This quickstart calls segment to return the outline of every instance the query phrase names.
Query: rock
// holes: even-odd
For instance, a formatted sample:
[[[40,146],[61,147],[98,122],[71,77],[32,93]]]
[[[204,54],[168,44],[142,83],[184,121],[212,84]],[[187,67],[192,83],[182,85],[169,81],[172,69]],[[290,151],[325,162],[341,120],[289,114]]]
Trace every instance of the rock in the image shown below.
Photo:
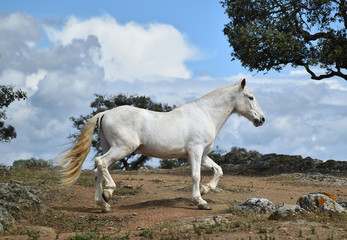
[[[311,193],[304,195],[301,196],[297,201],[297,205],[298,205],[304,209],[311,212],[320,213],[324,212],[336,214],[346,214],[347,210],[339,204],[336,201],[336,196],[333,195],[327,192],[322,192],[324,193]]]
[[[321,160],[313,159],[309,157],[303,158],[299,155],[294,155],[272,154],[265,154],[260,158],[252,162],[249,167],[254,170],[263,172],[267,172],[269,174],[289,173],[298,172],[307,172],[315,168],[316,165],[322,162]]]
[[[9,227],[14,225],[15,221],[15,220],[9,212],[1,205],[0,207],[0,232],[2,232],[8,229]],[[0,203],[1,204],[1,201]]]
[[[21,218],[24,212],[40,211],[46,211],[48,208],[43,204],[37,194],[41,193],[37,188],[29,186],[24,186],[22,182],[10,180],[9,182],[5,182],[0,184],[0,231],[7,231],[11,229],[15,223],[15,221]]]
[[[347,176],[347,161],[341,161],[329,160],[325,162],[321,160],[308,157],[304,158],[299,155],[289,155],[272,153],[262,155],[258,153],[257,154],[243,153],[242,151],[239,153],[228,152],[224,157],[224,161],[219,162],[225,171],[230,171],[236,174],[269,175],[287,173],[315,173],[330,174],[342,176]],[[239,155],[246,155],[244,156],[237,156]]]
[[[308,214],[308,212],[299,206],[297,205],[284,204],[276,209],[269,217],[269,220],[293,220],[299,218]]]
[[[347,201],[337,200],[336,201],[336,202],[346,209],[347,209]]]
[[[252,198],[248,199],[244,202],[234,207],[235,210],[242,211],[247,211],[252,212],[258,214],[265,214],[272,213],[276,210],[276,206],[270,201],[268,199],[262,198]]]
[[[346,175],[347,171],[347,161],[343,161],[327,160],[327,161],[319,163],[316,167],[319,172],[324,173],[329,173],[342,174]]]

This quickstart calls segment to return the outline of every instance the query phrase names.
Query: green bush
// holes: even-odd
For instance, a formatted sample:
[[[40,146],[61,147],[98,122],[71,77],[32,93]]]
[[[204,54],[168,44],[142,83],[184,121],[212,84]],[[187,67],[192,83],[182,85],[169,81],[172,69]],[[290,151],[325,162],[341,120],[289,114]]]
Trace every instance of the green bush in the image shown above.
[[[46,161],[42,159],[30,158],[31,159],[23,160],[18,160],[14,161],[12,167],[13,169],[24,168],[35,170],[42,169],[46,169],[51,167],[51,165]]]

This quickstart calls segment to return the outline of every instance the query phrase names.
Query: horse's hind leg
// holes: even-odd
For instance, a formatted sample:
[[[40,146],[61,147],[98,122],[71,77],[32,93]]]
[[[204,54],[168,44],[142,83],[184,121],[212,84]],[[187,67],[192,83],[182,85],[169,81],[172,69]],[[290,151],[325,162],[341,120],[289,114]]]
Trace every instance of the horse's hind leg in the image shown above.
[[[98,167],[97,166],[94,170],[94,175],[95,183],[94,188],[95,186],[95,203],[100,206],[102,206],[102,187],[103,181],[104,179],[102,174]]]
[[[220,178],[223,174],[222,168],[218,165],[211,159],[207,156],[204,156],[202,159],[202,166],[208,169],[212,169],[214,171],[214,175],[212,179],[209,183],[202,185],[201,184],[200,191],[202,195],[207,193],[211,190],[215,190],[217,186],[218,182]]]
[[[94,188],[95,186],[95,203],[100,206],[102,206],[103,198],[102,196],[103,192],[102,186],[104,179],[102,173],[97,166],[96,166],[94,170],[94,175],[95,183]],[[100,143],[102,147],[103,151],[103,154],[107,153],[109,151],[110,147],[110,146],[104,136],[102,129],[99,129],[99,133]]]
[[[116,187],[116,185],[110,174],[108,170],[108,167],[113,163],[123,158],[128,155],[129,155],[134,151],[129,149],[127,150],[129,151],[119,148],[115,147],[111,147],[108,152],[100,157],[97,157],[95,160],[96,165],[98,169],[96,170],[99,171],[102,175],[102,176],[105,181],[105,186],[103,190],[102,191],[102,186],[96,186],[98,191],[101,189],[102,193],[100,198],[100,194],[96,197],[101,201],[102,212],[109,212],[111,211],[111,207],[108,202],[109,202]]]

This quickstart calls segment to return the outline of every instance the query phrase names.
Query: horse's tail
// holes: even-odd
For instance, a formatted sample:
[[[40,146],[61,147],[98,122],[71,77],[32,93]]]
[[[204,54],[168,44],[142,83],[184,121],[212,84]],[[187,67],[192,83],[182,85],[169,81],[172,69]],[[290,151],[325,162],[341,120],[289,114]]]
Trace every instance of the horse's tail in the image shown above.
[[[71,147],[65,150],[58,155],[57,158],[61,156],[62,160],[57,164],[63,167],[60,171],[61,179],[62,184],[71,184],[79,177],[82,167],[82,165],[87,156],[90,151],[91,146],[95,127],[96,123],[100,128],[100,120],[104,114],[103,112],[97,114],[89,121],[88,121],[78,139],[76,143]],[[69,152],[65,155],[62,155],[67,152]],[[65,163],[67,165],[64,167]]]

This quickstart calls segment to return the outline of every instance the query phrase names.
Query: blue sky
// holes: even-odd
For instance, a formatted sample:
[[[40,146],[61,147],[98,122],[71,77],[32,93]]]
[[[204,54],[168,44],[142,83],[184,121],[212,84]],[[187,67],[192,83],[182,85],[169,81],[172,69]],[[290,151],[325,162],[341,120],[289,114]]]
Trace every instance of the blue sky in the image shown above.
[[[74,131],[69,117],[89,113],[89,103],[94,99],[93,94],[136,94],[149,96],[155,101],[177,105],[187,103],[216,88],[235,83],[242,77],[246,77],[248,85],[252,89],[264,111],[267,120],[264,126],[255,129],[249,121],[233,115],[223,128],[216,140],[216,145],[228,151],[233,145],[266,153],[274,152],[289,154],[298,154],[324,160],[331,159],[346,160],[347,152],[347,102],[347,86],[344,80],[335,78],[318,82],[311,80],[309,76],[303,69],[287,67],[280,73],[272,71],[268,74],[249,72],[237,61],[231,62],[230,51],[227,40],[221,30],[228,19],[218,1],[16,1],[2,1],[0,16],[0,84],[12,84],[27,91],[29,96],[29,100],[12,104],[8,110],[9,122],[16,127],[18,137],[10,143],[0,144],[1,163],[10,164],[17,159],[24,159],[32,157],[50,159],[66,147],[61,145],[68,141],[67,136]]]

